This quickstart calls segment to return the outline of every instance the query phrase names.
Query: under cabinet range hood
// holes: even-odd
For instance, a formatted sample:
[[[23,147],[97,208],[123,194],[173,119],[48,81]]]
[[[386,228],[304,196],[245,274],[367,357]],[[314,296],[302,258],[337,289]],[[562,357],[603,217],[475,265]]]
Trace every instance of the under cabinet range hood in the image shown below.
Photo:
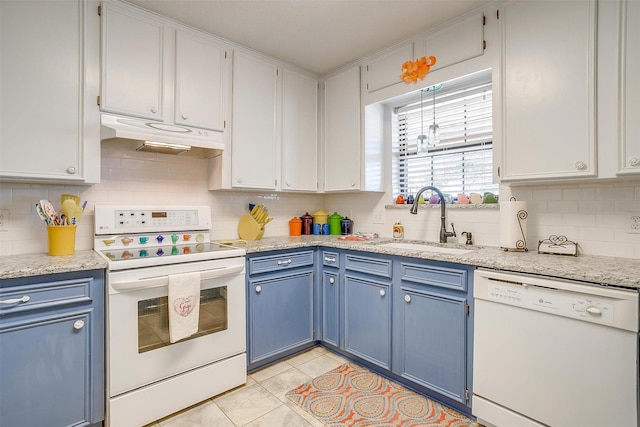
[[[166,123],[145,119],[126,117],[102,113],[101,118],[101,139],[122,138],[142,141],[141,150],[178,154],[187,150],[191,147],[220,150],[224,150],[223,136],[222,132]]]

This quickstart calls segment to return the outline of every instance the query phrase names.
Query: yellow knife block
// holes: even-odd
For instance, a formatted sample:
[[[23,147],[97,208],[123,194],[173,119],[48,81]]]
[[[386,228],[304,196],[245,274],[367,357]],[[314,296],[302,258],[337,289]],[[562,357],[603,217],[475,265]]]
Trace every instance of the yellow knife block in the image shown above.
[[[249,240],[259,240],[263,237],[264,233],[264,225],[259,224],[251,215],[245,214],[240,218],[238,226],[238,234],[240,239]]]

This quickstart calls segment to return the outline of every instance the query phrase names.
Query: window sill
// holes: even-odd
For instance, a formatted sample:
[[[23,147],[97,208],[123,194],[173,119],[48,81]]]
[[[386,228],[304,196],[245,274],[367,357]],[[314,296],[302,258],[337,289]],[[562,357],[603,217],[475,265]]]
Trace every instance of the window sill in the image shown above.
[[[446,204],[446,209],[478,209],[499,210],[499,203],[484,203],[480,204]],[[412,205],[410,204],[387,204],[384,209],[397,210],[403,210],[410,209]],[[440,204],[423,204],[419,205],[419,209],[440,209]]]

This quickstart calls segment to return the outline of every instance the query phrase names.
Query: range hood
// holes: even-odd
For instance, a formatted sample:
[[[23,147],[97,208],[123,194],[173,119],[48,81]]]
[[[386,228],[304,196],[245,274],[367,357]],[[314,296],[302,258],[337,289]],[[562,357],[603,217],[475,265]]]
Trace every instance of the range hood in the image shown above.
[[[224,150],[223,136],[222,132],[166,123],[145,119],[120,116],[102,113],[101,118],[101,139],[121,138],[137,140],[153,143],[161,143],[155,145],[166,147],[170,145],[174,145],[191,147],[196,147],[220,150]],[[148,148],[140,148],[149,151],[154,151]],[[146,147],[153,146],[148,143]]]

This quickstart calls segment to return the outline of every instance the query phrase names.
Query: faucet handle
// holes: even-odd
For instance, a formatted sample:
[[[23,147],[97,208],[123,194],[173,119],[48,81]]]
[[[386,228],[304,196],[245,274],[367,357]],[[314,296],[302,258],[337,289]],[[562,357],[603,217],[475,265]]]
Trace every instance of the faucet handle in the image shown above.
[[[455,237],[457,236],[455,231],[454,224],[452,221],[451,226],[452,228],[451,237]]]

